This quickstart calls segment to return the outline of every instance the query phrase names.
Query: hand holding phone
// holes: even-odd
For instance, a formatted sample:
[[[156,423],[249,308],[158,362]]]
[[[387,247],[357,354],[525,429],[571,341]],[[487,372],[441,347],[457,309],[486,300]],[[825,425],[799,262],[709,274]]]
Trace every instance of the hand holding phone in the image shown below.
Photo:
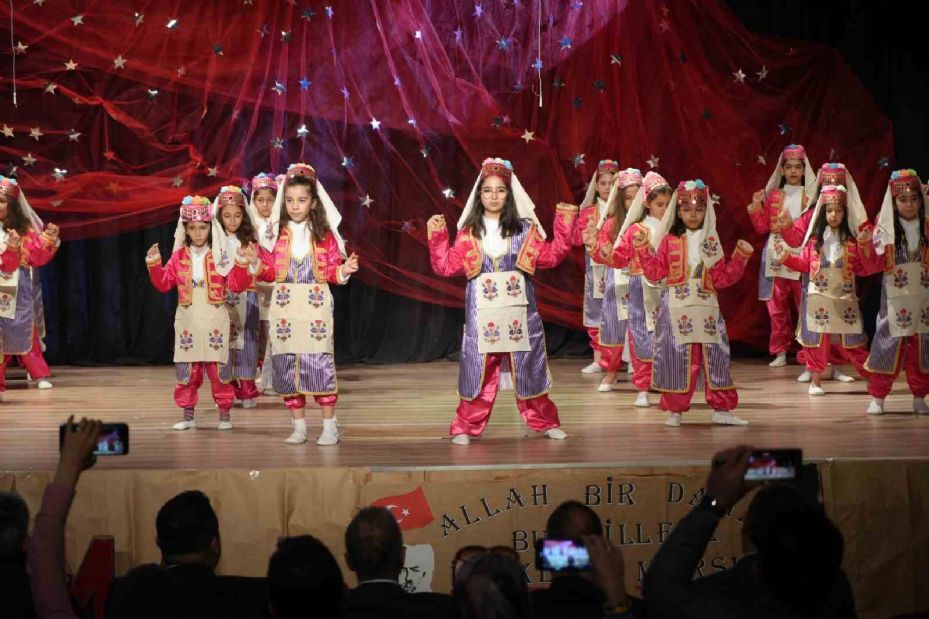
[[[796,479],[799,475],[802,464],[802,449],[773,449],[771,450],[753,450],[749,457],[747,470],[744,477],[745,481],[780,481]]]
[[[561,540],[545,539],[536,541],[536,567],[540,570],[555,572],[590,571],[592,566],[587,548],[580,542],[569,540]]]
[[[98,424],[98,430],[92,456],[112,456],[125,455],[129,453],[129,431],[127,423],[110,423],[90,422]],[[59,445],[61,450],[64,445],[66,432],[70,425],[72,433],[76,431],[78,427],[68,423],[62,424],[59,429]]]

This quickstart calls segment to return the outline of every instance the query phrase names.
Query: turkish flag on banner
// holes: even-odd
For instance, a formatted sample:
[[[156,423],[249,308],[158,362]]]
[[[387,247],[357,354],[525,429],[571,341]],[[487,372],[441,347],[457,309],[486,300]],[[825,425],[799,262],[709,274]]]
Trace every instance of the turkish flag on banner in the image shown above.
[[[415,490],[405,494],[381,498],[373,502],[371,506],[378,506],[387,508],[394,515],[401,530],[408,530],[421,528],[433,522],[434,518],[423,490],[421,486]]]

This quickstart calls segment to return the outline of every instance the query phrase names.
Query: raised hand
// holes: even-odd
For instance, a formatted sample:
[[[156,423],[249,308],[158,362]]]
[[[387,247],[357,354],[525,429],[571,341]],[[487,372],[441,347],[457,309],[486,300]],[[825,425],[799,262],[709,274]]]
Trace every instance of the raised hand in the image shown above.
[[[737,243],[737,247],[741,252],[745,254],[750,255],[754,252],[754,248],[751,244],[744,240],[740,239]]]
[[[438,231],[446,229],[447,227],[446,221],[444,215],[436,214],[431,217],[427,222],[427,231],[430,232]]]
[[[158,243],[154,243],[148,250],[146,256],[147,261],[153,262],[157,259],[160,263],[161,257],[159,248]]]
[[[348,276],[358,271],[359,269],[359,260],[357,254],[352,253],[342,265],[341,267],[343,278]]]
[[[793,225],[793,220],[789,213],[786,209],[782,209],[778,216],[776,220],[776,226],[778,231],[783,230],[789,228]]]
[[[45,228],[42,234],[48,238],[50,242],[55,242],[58,240],[60,233],[60,229],[57,225],[53,223],[49,223]]]
[[[21,245],[22,241],[21,237],[15,229],[10,229],[7,234],[7,248],[18,249]]]
[[[766,196],[766,193],[764,189],[757,191],[753,194],[752,201],[752,205],[756,207],[756,208],[762,206],[764,200]]]
[[[641,227],[637,227],[632,237],[634,247],[642,247],[646,245],[648,241],[648,237],[645,231]]]

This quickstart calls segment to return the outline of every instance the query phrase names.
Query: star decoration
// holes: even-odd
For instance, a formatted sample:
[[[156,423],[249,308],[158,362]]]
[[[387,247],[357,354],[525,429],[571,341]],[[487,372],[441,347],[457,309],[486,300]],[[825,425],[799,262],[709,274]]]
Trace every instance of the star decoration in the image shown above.
[[[598,79],[599,80],[595,80],[593,84],[595,89],[601,92],[603,92],[604,91],[606,87],[606,83],[602,80]]]
[[[56,200],[52,200],[51,199],[50,204],[53,208],[57,208],[63,204],[63,200],[57,199]]]
[[[300,88],[301,90],[305,91],[309,89],[309,88],[312,84],[313,83],[304,76],[299,80]]]
[[[413,35],[415,39],[420,40],[422,40],[422,34],[421,30],[415,30]]]
[[[307,7],[302,12],[301,18],[309,22],[310,22],[315,15],[311,8]]]
[[[502,38],[497,41],[498,48],[505,52],[509,51],[510,42],[510,38]]]
[[[782,123],[778,125],[778,127],[780,135],[787,135],[790,131],[791,130],[789,126],[785,123]]]
[[[54,93],[58,86],[55,84],[51,82],[46,82],[44,89],[44,92],[54,94]]]
[[[442,193],[447,201],[448,200],[455,198],[455,194],[454,190],[449,187],[447,187],[442,190]]]
[[[666,19],[662,19],[659,24],[659,29],[663,32],[668,32],[670,29],[670,24]]]
[[[740,83],[744,83],[745,75],[741,68],[731,74],[734,76],[734,81]]]
[[[511,124],[511,119],[509,115],[505,115],[502,117],[502,121],[504,125],[508,125]]]
[[[454,31],[455,41],[457,43],[461,43],[462,39],[463,32],[461,28],[459,27]]]
[[[19,41],[17,45],[15,47],[15,54],[25,54],[26,50],[29,46],[22,43],[22,41]]]
[[[427,158],[431,153],[431,148],[427,145],[426,145],[419,151],[423,158]]]
[[[183,65],[176,70],[176,74],[178,78],[182,77],[187,74],[186,73],[186,69]]]
[[[276,94],[280,96],[282,94],[287,90],[285,85],[281,82],[275,81],[274,85],[271,89],[276,92]]]
[[[564,36],[560,41],[560,48],[563,50],[572,48],[572,40],[569,36]]]
[[[65,68],[66,70],[71,71],[76,70],[78,63],[74,62],[73,59],[69,59],[69,61],[65,63]]]
[[[134,12],[134,22],[136,27],[138,27],[143,23],[144,19],[144,14],[136,12],[135,14]]]
[[[571,8],[574,10],[580,10],[582,7],[584,3],[580,0],[574,0],[571,4]]]
[[[276,137],[271,140],[272,149],[273,148],[277,150],[282,150],[284,145],[284,139],[281,137]]]
[[[213,51],[214,55],[219,56],[225,55],[223,53],[223,49],[220,43],[215,43],[213,46]]]
[[[179,20],[175,18],[171,18],[167,23],[166,26],[167,29],[172,30],[176,30],[179,26]]]
[[[835,161],[837,152],[835,148],[833,146],[830,150],[829,159],[829,161]]]
[[[39,6],[41,7],[44,3],[45,0],[33,0],[34,5]]]
[[[291,33],[290,31],[281,31],[281,41],[284,43],[288,43],[290,42],[292,38]]]
[[[402,511],[402,515],[403,517],[407,517],[410,516],[411,513],[409,509],[404,508]]]
[[[296,133],[298,138],[302,139],[306,139],[306,138],[308,134],[308,130],[305,124],[303,124],[298,128]]]
[[[367,208],[372,204],[374,200],[369,196],[371,195],[366,194],[364,198],[364,199],[361,200],[361,205]]]
[[[76,142],[78,142],[79,138],[81,135],[81,133],[76,131],[75,129],[71,129],[71,130],[68,135],[69,141]]]
[[[395,76],[394,79],[394,86],[398,88],[401,86],[401,80],[399,76]]]
[[[346,168],[348,169],[353,167],[354,163],[353,162],[353,158],[349,156],[344,156],[341,165]]]
[[[407,123],[410,125],[415,127],[417,125],[417,121],[413,118],[408,118]]]
[[[622,55],[618,53],[614,53],[610,56],[611,60],[611,64],[621,65],[622,63]]]
[[[207,176],[212,177],[216,177],[218,173],[218,167],[208,167],[207,172]]]
[[[53,176],[57,182],[64,180],[66,175],[68,171],[66,169],[54,168]]]
[[[26,166],[32,166],[37,160],[32,154],[31,152],[28,152],[26,156],[22,157],[23,161]]]
[[[123,58],[121,54],[116,57],[113,62],[114,66],[114,69],[124,69],[127,60]]]
[[[709,109],[704,109],[702,113],[702,118],[705,120],[709,120],[711,117],[711,113]]]
[[[766,157],[763,155],[758,155],[757,158],[757,162],[762,165],[766,165]]]
[[[883,156],[878,160],[878,164],[880,169],[884,169],[888,168],[890,164],[889,162],[889,158],[887,156]]]
[[[326,6],[325,9],[326,14],[328,18],[332,19],[334,15],[334,11],[331,6]]]
[[[30,137],[38,141],[40,137],[44,135],[41,130],[40,127],[35,127],[30,129]]]
[[[344,99],[348,99],[350,94],[348,89],[346,89],[348,88],[344,86],[339,90],[342,94]]]
[[[764,80],[767,76],[768,72],[767,68],[763,65],[761,70],[755,74],[759,75],[758,76],[759,80],[760,81]]]
[[[270,32],[269,27],[267,23],[263,23],[257,30],[257,31],[260,35],[261,38],[263,38]]]
[[[370,124],[373,130],[378,131],[379,131],[381,123],[381,121],[379,121],[374,117],[372,117],[372,119],[369,124]]]
[[[553,87],[557,89],[559,89],[565,86],[565,81],[559,77],[555,77],[553,83]]]
[[[147,89],[146,92],[146,98],[150,101],[155,101],[157,97],[159,94],[159,90],[155,89]]]
[[[499,129],[502,127],[503,123],[503,118],[498,116],[492,119],[491,125],[496,128]]]
[[[575,109],[580,110],[583,105],[583,98],[579,97],[575,97],[572,101],[572,105]]]
[[[520,137],[528,144],[531,140],[535,139],[534,136],[534,132],[532,132],[527,129],[528,130],[524,130],[524,134]]]
[[[534,69],[538,72],[540,72],[541,71],[543,67],[543,63],[541,58],[537,58],[533,63],[531,66]]]
[[[180,176],[176,176],[172,178],[171,182],[171,186],[176,188],[182,186],[183,182],[182,178]]]
[[[13,177],[17,174],[18,168],[18,166],[10,164],[6,171],[5,176],[9,177]]]
[[[483,9],[481,4],[480,3],[476,3],[474,7],[474,11],[473,16],[477,18],[480,18],[483,14]]]
[[[646,161],[649,165],[651,169],[657,168],[659,165],[659,157],[653,154],[652,154],[651,158]]]
[[[575,168],[576,168],[585,163],[585,153],[576,153],[573,157],[573,163]]]
[[[83,25],[83,20],[84,16],[79,14],[71,18],[70,18],[73,24],[73,26]]]
[[[13,129],[4,123],[2,130],[3,135],[6,137],[14,137],[14,133]]]
[[[523,89],[523,85],[520,79],[518,81],[514,83],[513,88],[513,92],[518,93],[522,91]]]
[[[115,153],[111,150],[106,150],[108,151],[104,151],[103,155],[107,160],[111,161],[115,160]]]

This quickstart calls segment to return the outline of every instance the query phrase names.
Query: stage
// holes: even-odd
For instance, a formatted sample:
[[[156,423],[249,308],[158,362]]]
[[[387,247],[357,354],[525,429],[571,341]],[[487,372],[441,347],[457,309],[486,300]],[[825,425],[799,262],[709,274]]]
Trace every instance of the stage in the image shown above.
[[[600,376],[579,373],[588,360],[552,360],[553,396],[569,439],[560,442],[526,431],[509,392],[501,393],[487,432],[468,447],[453,446],[446,432],[455,408],[457,364],[445,361],[415,365],[339,367],[341,397],[337,411],[345,435],[338,447],[286,446],[290,418],[279,397],[262,397],[256,410],[233,409],[234,430],[220,432],[208,386],[202,387],[197,430],[176,433],[170,427],[180,416],[172,401],[173,367],[57,367],[52,390],[27,389],[23,380],[12,380],[0,409],[0,489],[14,489],[25,497],[34,516],[57,461],[58,424],[70,414],[130,423],[131,455],[103,459],[83,477],[68,525],[68,561],[75,569],[94,534],[115,537],[117,572],[158,558],[153,525],[160,504],[181,490],[198,488],[209,494],[220,519],[224,553],[220,569],[229,574],[261,575],[278,536],[312,533],[342,557],[344,527],[358,508],[380,499],[410,520],[402,525],[410,559],[409,586],[446,592],[449,588],[448,565],[456,549],[467,544],[508,544],[518,551],[533,584],[543,578],[532,566],[532,541],[543,533],[546,519],[554,505],[571,498],[596,508],[612,541],[624,549],[627,587],[636,590],[651,558],[676,521],[699,500],[710,456],[717,450],[743,442],[762,447],[801,447],[807,461],[815,462],[821,500],[846,537],[846,568],[856,594],[860,617],[870,618],[929,608],[929,590],[922,584],[929,562],[929,418],[913,416],[904,382],[898,382],[883,417],[868,417],[865,383],[824,382],[828,395],[814,399],[795,379],[801,367],[767,368],[767,359],[735,360],[732,371],[742,399],[737,413],[751,422],[746,428],[713,426],[701,395],[681,428],[667,428],[659,408],[634,409],[635,391],[624,376],[617,392],[597,393]],[[704,574],[728,567],[741,555],[740,527],[745,501],[723,520],[705,556]],[[311,438],[319,434],[319,412],[308,410]]]

